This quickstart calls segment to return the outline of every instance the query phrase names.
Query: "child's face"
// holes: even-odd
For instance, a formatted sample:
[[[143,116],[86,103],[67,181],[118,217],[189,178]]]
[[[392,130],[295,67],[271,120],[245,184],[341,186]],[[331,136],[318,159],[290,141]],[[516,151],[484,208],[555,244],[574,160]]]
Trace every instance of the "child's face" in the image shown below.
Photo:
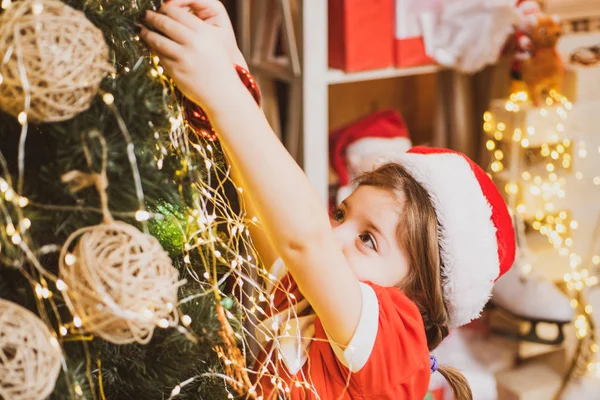
[[[386,190],[369,186],[361,186],[336,209],[332,216],[331,223],[334,233],[349,264],[359,281],[369,281],[378,285],[386,287],[396,286],[408,273],[408,262],[398,238],[397,230],[399,223],[402,204],[392,193]]]

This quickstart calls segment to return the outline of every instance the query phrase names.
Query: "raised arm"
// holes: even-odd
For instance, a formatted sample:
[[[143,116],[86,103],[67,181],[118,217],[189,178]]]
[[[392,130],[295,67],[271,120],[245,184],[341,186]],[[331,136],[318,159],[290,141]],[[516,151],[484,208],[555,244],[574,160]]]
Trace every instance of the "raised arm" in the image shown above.
[[[271,267],[277,258],[278,256],[276,251],[272,245],[260,220],[256,221],[252,221],[247,225],[250,232],[250,236],[253,244],[257,252],[261,262],[269,273]],[[258,214],[251,198],[247,192],[243,191],[241,193],[237,192],[243,205],[246,213],[246,218],[252,220],[254,216],[258,218]],[[241,188],[243,189],[247,187],[244,183],[237,169],[234,165],[231,170],[231,178],[237,188]]]
[[[342,345],[349,343],[358,325],[362,308],[361,289],[333,235],[326,209],[309,180],[272,131],[265,117],[237,76],[230,56],[220,41],[218,28],[203,22],[179,6],[183,4],[193,8],[195,3],[206,3],[207,0],[172,0],[157,13],[148,12],[147,22],[157,28],[163,35],[142,28],[142,37],[161,58],[165,68],[187,97],[202,105],[216,130],[227,154],[239,174],[241,181],[276,252],[281,256],[303,293],[321,319],[325,328],[332,339]]]

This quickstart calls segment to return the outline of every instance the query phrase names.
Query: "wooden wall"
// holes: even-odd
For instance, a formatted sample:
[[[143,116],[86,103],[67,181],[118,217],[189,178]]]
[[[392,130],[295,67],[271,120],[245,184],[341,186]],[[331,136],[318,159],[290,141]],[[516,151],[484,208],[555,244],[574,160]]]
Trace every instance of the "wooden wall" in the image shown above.
[[[436,78],[435,74],[352,83],[330,86],[329,93],[329,129],[334,129],[358,119],[378,110],[389,108],[398,110],[403,115],[414,143],[418,144],[428,142],[432,136],[434,119]]]

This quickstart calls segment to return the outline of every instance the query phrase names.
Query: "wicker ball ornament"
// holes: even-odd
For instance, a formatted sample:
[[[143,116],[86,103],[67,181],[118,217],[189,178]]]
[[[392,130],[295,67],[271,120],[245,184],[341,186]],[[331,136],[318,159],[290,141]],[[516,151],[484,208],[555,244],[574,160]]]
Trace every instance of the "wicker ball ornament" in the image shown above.
[[[88,108],[97,92],[101,81],[107,74],[113,72],[113,68],[108,61],[108,49],[101,31],[90,22],[81,11],[77,11],[58,0],[26,0],[13,3],[0,17],[0,108],[13,116],[18,116],[21,112],[26,111],[28,120],[36,123],[61,121],[69,119]]]
[[[181,284],[178,272],[173,266],[171,260],[156,238],[140,231],[136,227],[120,221],[113,221],[94,226],[83,228],[73,233],[64,244],[60,255],[59,276],[66,284],[66,299],[73,315],[75,325],[81,324],[85,330],[115,344],[125,344],[135,342],[144,344],[149,342],[157,325],[168,327],[177,323],[178,315],[175,308],[178,298],[178,289]]]
[[[12,302],[0,299],[0,398],[15,400],[44,400],[53,392],[61,366],[61,350],[57,340],[53,337],[49,329],[38,317],[28,310]]]
[[[206,114],[201,107],[185,97],[182,98],[184,114],[186,120],[191,128],[193,133],[197,136],[205,139],[211,141],[217,140],[217,135]],[[241,81],[251,94],[258,105],[260,106],[261,102],[261,97],[257,82],[249,72],[241,66],[235,65],[236,70]],[[199,141],[195,140],[193,141],[197,143]]]

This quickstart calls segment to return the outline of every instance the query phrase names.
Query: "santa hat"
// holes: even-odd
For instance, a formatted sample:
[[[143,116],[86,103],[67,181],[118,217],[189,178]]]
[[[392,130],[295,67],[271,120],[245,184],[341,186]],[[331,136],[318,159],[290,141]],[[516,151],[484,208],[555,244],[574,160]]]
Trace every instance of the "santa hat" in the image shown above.
[[[338,175],[342,186],[348,185],[354,177],[347,166],[358,158],[376,155],[390,155],[390,153],[403,153],[411,147],[411,143],[406,125],[399,112],[392,110],[384,110],[372,114],[362,119],[340,128],[331,132],[329,138],[330,160],[331,166]]]
[[[443,289],[444,298],[447,304],[450,318],[449,327],[457,327],[465,324],[478,317],[491,295],[494,281],[511,268],[515,257],[515,239],[512,221],[505,203],[500,193],[488,175],[477,165],[463,154],[445,149],[422,147],[414,147],[406,153],[388,160],[402,164],[415,180],[423,186],[428,193],[435,209],[439,227],[439,239],[442,264],[442,274],[445,278]]]

